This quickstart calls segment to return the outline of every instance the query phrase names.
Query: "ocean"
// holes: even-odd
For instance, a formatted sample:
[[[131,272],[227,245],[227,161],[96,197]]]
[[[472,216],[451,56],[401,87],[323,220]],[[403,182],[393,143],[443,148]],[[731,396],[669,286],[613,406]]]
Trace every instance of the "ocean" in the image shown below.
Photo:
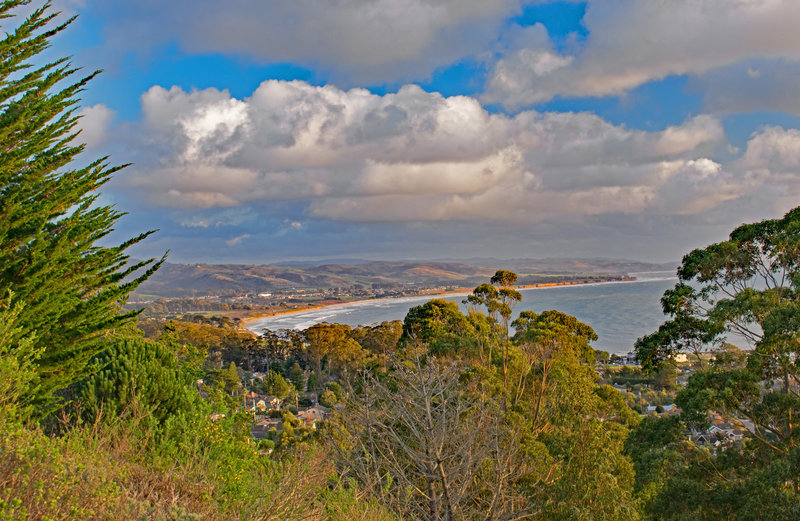
[[[600,338],[592,344],[594,348],[620,354],[631,351],[637,338],[654,331],[666,319],[661,310],[660,301],[662,293],[677,282],[674,272],[651,272],[647,273],[632,273],[638,280],[566,286],[524,289],[520,291],[524,299],[514,307],[514,318],[523,310],[541,311],[555,309],[572,315],[593,328]],[[273,330],[284,329],[303,329],[320,322],[341,323],[353,326],[368,325],[391,320],[402,320],[410,308],[420,305],[434,297],[424,296],[358,302],[252,320],[247,325],[248,329],[260,334],[264,328]],[[462,302],[467,294],[445,296],[447,300],[458,302],[466,312],[466,307]]]

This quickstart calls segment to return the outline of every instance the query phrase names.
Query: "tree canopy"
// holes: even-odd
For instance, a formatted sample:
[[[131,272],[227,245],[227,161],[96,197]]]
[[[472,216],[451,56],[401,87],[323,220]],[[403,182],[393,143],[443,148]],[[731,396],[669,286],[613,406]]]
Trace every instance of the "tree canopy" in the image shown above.
[[[23,303],[15,322],[22,336],[35,335],[35,345],[42,350],[37,365],[37,380],[24,396],[44,414],[55,401],[54,393],[85,375],[88,362],[101,348],[96,341],[99,334],[129,322],[138,313],[118,311],[128,294],[161,264],[152,260],[129,264],[126,249],[148,237],[150,231],[111,247],[99,245],[107,242],[115,224],[124,214],[98,202],[99,190],[122,166],[109,166],[106,158],[100,158],[81,166],[73,166],[76,156],[84,150],[78,131],[79,117],[76,112],[79,95],[97,72],[73,81],[76,71],[65,57],[40,66],[39,54],[49,47],[51,38],[65,28],[72,20],[57,25],[49,4],[44,4],[5,36],[0,43],[0,221],[0,296],[12,290],[14,302]],[[11,19],[15,9],[29,2],[20,0],[8,0],[0,3],[0,19]]]
[[[646,510],[660,519],[685,519],[690,512],[694,519],[796,519],[800,510],[796,497],[800,491],[800,468],[794,463],[800,455],[800,436],[795,420],[800,409],[800,366],[800,208],[794,208],[783,217],[739,226],[731,232],[728,240],[687,253],[678,269],[679,283],[663,294],[662,305],[669,318],[657,331],[636,341],[637,357],[647,369],[664,365],[679,351],[710,352],[712,360],[690,377],[687,386],[679,392],[676,402],[682,410],[682,426],[686,431],[703,432],[714,417],[740,429],[744,438],[729,450],[724,448],[736,440],[728,440],[715,454],[676,438],[664,440],[663,432],[674,433],[674,428],[653,419],[634,435],[645,443],[629,449],[637,463],[637,484],[646,499]],[[724,341],[729,332],[744,340],[743,351]],[[690,493],[697,501],[678,500]]]

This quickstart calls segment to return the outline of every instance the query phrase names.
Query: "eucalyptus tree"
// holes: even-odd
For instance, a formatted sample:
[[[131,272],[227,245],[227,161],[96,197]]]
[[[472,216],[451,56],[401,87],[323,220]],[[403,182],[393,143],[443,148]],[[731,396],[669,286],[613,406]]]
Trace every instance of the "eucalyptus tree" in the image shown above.
[[[713,472],[704,474],[705,483],[697,484],[708,496],[737,498],[724,509],[708,505],[707,516],[722,515],[743,519],[758,516],[746,499],[756,493],[774,506],[783,505],[796,515],[800,510],[800,467],[791,462],[800,456],[800,431],[797,427],[800,398],[798,386],[800,374],[800,208],[795,208],[780,218],[742,225],[732,231],[728,240],[695,250],[685,256],[678,270],[679,283],[663,295],[662,304],[670,318],[655,332],[638,340],[636,344],[637,357],[645,367],[655,367],[682,351],[697,352],[717,346],[719,356],[705,369],[694,374],[677,398],[686,427],[707,428],[709,412],[717,414],[739,428],[745,437],[741,448],[704,459],[715,466]],[[723,343],[729,331],[748,341],[747,350],[738,352]],[[681,473],[683,482],[672,481],[653,501],[657,502],[676,492],[673,487],[685,487],[687,476]],[[745,498],[735,492],[757,484],[757,488]],[[687,455],[691,465],[701,467],[708,464]],[[734,454],[742,455],[734,465]],[[685,513],[675,512],[676,519]]]
[[[425,343],[432,353],[442,355],[454,355],[464,359],[471,357],[478,341],[475,329],[471,321],[459,309],[456,303],[445,299],[437,298],[410,309],[404,319],[402,333],[399,341],[401,346],[407,346],[416,343]]]
[[[552,393],[551,374],[559,359],[566,353],[573,355],[579,360],[586,363],[593,359],[594,352],[588,343],[597,339],[597,335],[591,327],[579,321],[573,316],[554,310],[549,310],[539,314],[532,311],[523,311],[512,324],[515,329],[514,342],[519,348],[525,359],[524,373],[521,374],[514,402],[518,401],[524,390],[523,386],[527,379],[528,374],[533,373],[535,378],[531,387],[535,397],[532,415],[532,424],[537,431],[542,418],[541,410],[545,402]]]
[[[309,356],[314,363],[317,375],[322,375],[322,360],[326,359],[328,363],[327,368],[329,373],[336,369],[346,373],[349,367],[359,368],[365,361],[368,355],[357,341],[352,338],[352,328],[344,324],[334,324],[323,322],[312,326],[303,331],[306,339],[306,348]]]
[[[639,517],[633,495],[634,474],[631,460],[623,453],[624,443],[631,425],[639,419],[628,407],[620,393],[609,386],[597,387],[594,369],[595,353],[589,344],[598,338],[593,329],[570,315],[554,310],[540,312],[524,311],[512,324],[516,332],[512,339],[517,361],[515,368],[522,368],[510,409],[521,413],[531,438],[527,443],[526,451],[537,450],[553,464],[552,471],[536,480],[527,492],[532,501],[542,506],[542,519],[567,520],[591,519],[604,520],[634,520]]]
[[[516,273],[506,270],[498,270],[491,278],[489,283],[482,284],[475,288],[472,293],[463,301],[466,303],[485,307],[490,317],[497,323],[502,322],[504,335],[503,342],[503,364],[504,384],[508,386],[508,360],[509,338],[509,323],[515,304],[522,300],[521,293],[512,287],[517,279]],[[490,346],[489,363],[492,363],[492,352]]]

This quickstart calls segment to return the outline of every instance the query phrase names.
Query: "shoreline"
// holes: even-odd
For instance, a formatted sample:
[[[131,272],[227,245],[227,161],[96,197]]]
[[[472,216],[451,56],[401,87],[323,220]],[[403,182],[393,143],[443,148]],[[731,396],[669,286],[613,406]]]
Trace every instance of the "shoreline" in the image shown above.
[[[242,319],[241,323],[243,328],[256,334],[258,334],[249,329],[249,324],[262,319],[294,314],[363,303],[378,302],[408,298],[411,299],[428,297],[432,299],[440,297],[469,295],[475,288],[459,288],[448,291],[439,291],[428,294],[411,295],[399,297],[386,297],[367,299],[363,299],[327,304],[312,305],[304,308],[300,308],[255,315]],[[639,281],[638,277],[626,276],[610,279],[574,281],[551,282],[514,286],[515,290],[545,289],[555,287],[633,282]]]

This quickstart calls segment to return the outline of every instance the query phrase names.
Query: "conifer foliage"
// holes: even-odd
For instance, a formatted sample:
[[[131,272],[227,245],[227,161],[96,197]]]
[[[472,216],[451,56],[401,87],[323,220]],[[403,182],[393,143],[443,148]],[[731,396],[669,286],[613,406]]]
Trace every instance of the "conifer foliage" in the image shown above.
[[[96,339],[103,332],[129,322],[137,313],[119,311],[119,304],[164,261],[152,260],[129,264],[125,249],[149,236],[149,231],[114,247],[99,246],[98,242],[109,234],[123,213],[98,203],[98,189],[123,167],[110,167],[105,157],[76,168],[72,163],[84,148],[78,135],[77,97],[97,72],[71,83],[77,72],[66,58],[43,64],[40,55],[50,44],[51,38],[67,27],[72,19],[59,25],[48,1],[22,21],[15,17],[31,0],[5,0],[0,3],[0,20],[6,35],[0,42],[0,296],[13,291],[14,301],[22,304],[17,323],[20,334],[25,337],[35,332],[37,345],[41,350],[36,384],[25,396],[43,415],[55,401],[53,394],[85,375],[88,361],[101,349]],[[10,21],[18,24],[13,31],[7,28]]]
[[[186,391],[196,378],[194,370],[200,361],[183,356],[177,345],[150,341],[143,338],[130,337],[115,340],[109,343],[108,349],[93,360],[97,371],[77,385],[76,392],[80,410],[89,421],[96,419],[98,414],[105,413],[117,417],[125,414],[136,408],[157,423],[163,423],[170,417],[191,411],[191,397],[197,394]]]

